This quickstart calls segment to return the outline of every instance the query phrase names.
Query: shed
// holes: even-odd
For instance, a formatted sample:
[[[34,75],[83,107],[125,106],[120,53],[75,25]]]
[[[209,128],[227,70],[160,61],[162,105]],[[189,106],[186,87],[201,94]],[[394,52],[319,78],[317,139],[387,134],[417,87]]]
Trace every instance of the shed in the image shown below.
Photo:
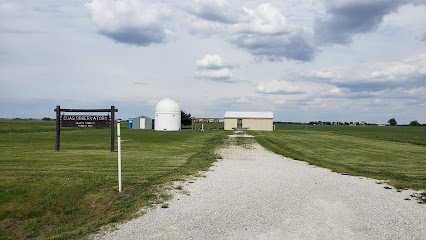
[[[132,128],[135,129],[153,129],[152,125],[153,121],[153,119],[142,115],[143,116],[134,117],[133,119]]]
[[[244,112],[230,111],[226,111],[224,118],[224,130],[252,130],[269,131],[273,131],[273,112]]]

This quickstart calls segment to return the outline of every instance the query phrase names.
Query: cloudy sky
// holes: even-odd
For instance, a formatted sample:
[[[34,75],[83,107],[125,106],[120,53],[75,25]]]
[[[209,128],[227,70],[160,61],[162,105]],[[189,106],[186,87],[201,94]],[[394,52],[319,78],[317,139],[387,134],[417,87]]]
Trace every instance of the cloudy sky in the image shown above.
[[[51,0],[0,0],[0,117],[54,117],[53,110],[57,104],[64,108],[108,108],[113,104],[119,109],[118,116],[124,119],[140,115],[154,116],[155,106],[162,97],[172,97],[180,104],[182,109],[197,117],[223,117],[225,111],[273,111],[276,121],[361,121],[384,123],[394,116],[399,123],[409,123],[412,119],[426,124],[426,1],[394,0],[290,0],[286,1],[220,0],[154,1],[124,0],[63,1]]]

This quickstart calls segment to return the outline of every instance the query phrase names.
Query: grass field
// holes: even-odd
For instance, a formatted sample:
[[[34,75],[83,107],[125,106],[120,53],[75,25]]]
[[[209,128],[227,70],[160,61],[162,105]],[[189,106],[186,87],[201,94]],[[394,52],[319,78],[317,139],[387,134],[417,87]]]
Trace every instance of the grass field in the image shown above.
[[[216,157],[211,151],[222,141],[223,131],[204,131],[157,132],[150,130],[129,130],[125,124],[122,127],[123,193],[117,193],[117,153],[110,153],[110,129],[83,129],[68,128],[61,132],[61,152],[55,152],[55,141],[54,122],[34,121],[0,121],[0,239],[20,239],[24,238],[37,239],[47,238],[60,239],[78,238],[96,230],[100,226],[126,218],[143,206],[167,196],[156,196],[155,187],[163,183],[182,178],[186,175],[195,174],[200,170],[207,169]]]
[[[11,121],[1,120],[0,127],[0,239],[76,239],[95,231],[101,226],[127,219],[140,208],[168,197],[157,190],[159,186],[173,180],[178,180],[202,170],[207,169],[216,158],[212,150],[224,144],[244,144],[243,140],[224,141],[226,135],[232,133],[221,130],[199,131],[184,130],[177,132],[158,132],[150,130],[129,130],[126,124],[122,124],[123,176],[123,191],[120,195],[117,191],[117,153],[110,153],[110,129],[87,129],[63,128],[61,135],[61,152],[55,152],[55,121]],[[256,140],[267,148],[279,154],[329,168],[335,171],[387,180],[397,188],[426,189],[426,128],[422,127],[326,126],[307,126],[277,125],[277,132],[248,132],[257,136]]]
[[[304,130],[324,132],[331,132],[344,135],[356,136],[359,137],[373,139],[377,139],[391,141],[407,143],[411,143],[426,146],[426,127],[398,126],[348,126],[316,125],[294,125],[276,124],[276,130]]]
[[[296,159],[306,161],[312,164],[332,169],[334,171],[386,180],[391,184],[398,188],[426,189],[426,127],[388,127],[366,126],[311,126],[277,125],[276,132],[256,132],[257,141],[267,148],[279,154]]]

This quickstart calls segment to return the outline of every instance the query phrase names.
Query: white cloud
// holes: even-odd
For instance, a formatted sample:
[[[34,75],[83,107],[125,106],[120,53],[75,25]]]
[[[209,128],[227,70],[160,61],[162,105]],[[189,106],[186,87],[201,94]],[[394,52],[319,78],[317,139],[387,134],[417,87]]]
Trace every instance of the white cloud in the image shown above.
[[[321,69],[323,70],[311,71],[306,71],[301,73],[300,76],[308,78],[321,79],[334,79],[336,78],[335,74],[332,70],[328,69]]]
[[[213,54],[206,54],[202,59],[198,60],[197,59],[196,66],[199,68],[215,69],[219,69],[225,67],[223,61],[223,60],[219,55]]]
[[[407,90],[403,91],[407,94],[411,96],[425,96],[426,98],[426,87],[418,87],[416,88],[411,88]]]
[[[378,80],[391,81],[405,81],[415,79],[421,79],[426,80],[426,54],[418,54],[420,55],[413,56],[406,59],[401,62],[393,62],[379,63],[375,64],[375,71],[371,72],[370,77]]]
[[[192,16],[188,16],[188,21],[187,19],[189,30],[192,34],[197,34],[205,37],[209,37],[209,36],[226,32],[226,25],[223,24],[219,22],[210,21],[202,19],[200,19],[196,17],[191,15]]]
[[[331,86],[328,94],[320,95],[326,91],[314,91],[306,95],[314,98],[307,103],[310,107],[306,107],[307,110],[313,107],[318,107],[322,109],[334,109],[330,107],[339,105],[347,111],[357,111],[361,113],[366,113],[377,116],[385,111],[392,113],[391,115],[396,116],[401,112],[412,111],[414,113],[426,105],[426,54],[419,54],[414,56],[408,57],[400,61],[378,62],[371,64],[356,64],[344,67],[328,67],[323,69],[307,71],[299,75],[304,82],[313,82],[315,85],[322,84]],[[305,99],[299,99],[298,103],[305,102]]]
[[[310,61],[314,58],[315,54],[314,38],[312,29],[308,27],[298,26],[289,24],[287,20],[280,10],[269,4],[262,4],[253,9],[243,8],[245,13],[241,19],[243,20],[231,27],[232,36],[231,41],[234,45],[247,50],[254,56],[267,59],[269,61],[278,61],[284,58],[300,61]]]
[[[251,34],[249,33],[260,34],[280,34],[289,32],[289,25],[286,17],[282,15],[279,9],[274,7],[271,4],[267,3],[265,4],[261,4],[254,9],[244,8],[243,6],[244,14],[240,22],[232,26],[232,31],[239,33],[244,33]]]
[[[154,43],[162,43],[166,42],[167,37],[173,33],[165,27],[165,22],[171,13],[171,11],[165,4],[157,3],[149,3],[136,0],[93,0],[92,2],[84,4],[91,14],[93,22],[95,23],[98,28],[99,32],[107,37],[112,39],[117,42],[140,46],[147,46]]]
[[[261,82],[257,85],[256,89],[258,93],[271,94],[299,94],[304,93],[308,90],[303,88],[298,84],[293,82],[285,81],[271,80],[273,81],[265,81]]]
[[[346,88],[353,92],[369,92],[382,91],[386,89],[405,89],[424,86],[426,85],[426,54],[420,54],[418,55],[409,57],[401,61],[385,62],[379,62],[372,64],[359,64],[346,67],[331,67],[318,70],[312,70],[300,74],[301,78],[308,80],[334,84],[341,88]]]
[[[219,55],[213,54],[207,54],[201,59],[196,61],[197,70],[195,76],[201,79],[206,79],[216,81],[230,81],[233,77],[231,70],[232,66],[224,63],[224,60]]]
[[[299,26],[289,23],[286,17],[282,14],[280,9],[270,4],[261,4],[254,8],[243,7],[239,10],[226,11],[227,19],[232,19],[232,21],[225,21],[218,17],[213,18],[208,18],[203,15],[192,12],[191,25],[191,30],[205,35],[212,34],[219,34],[227,39],[234,45],[246,50],[256,57],[270,61],[279,61],[283,59],[290,59],[300,61],[310,61],[314,58],[316,50],[315,49],[314,37],[312,28],[305,26]],[[203,4],[196,2],[200,6],[197,8],[203,8]],[[227,9],[232,9],[232,7],[227,5]],[[224,9],[224,4],[220,6]]]
[[[251,101],[246,97],[242,96],[236,100],[238,103],[250,103]]]
[[[203,79],[207,79],[217,81],[228,81],[232,78],[232,74],[230,70],[227,68],[222,68],[224,69],[208,70],[200,70],[196,72],[196,77]]]
[[[284,100],[287,102],[292,98],[301,100],[302,99],[318,97],[330,98],[339,97],[343,96],[343,90],[332,84],[328,83],[324,83],[308,81],[296,81],[298,82],[280,80],[282,81],[272,80],[268,81],[259,82],[256,88],[256,92],[258,93],[270,95],[278,95],[289,96],[289,99]],[[282,98],[279,99],[282,101]]]
[[[336,87],[332,87],[329,91],[329,93],[334,94],[338,94],[338,95],[342,94],[342,90],[340,88]]]

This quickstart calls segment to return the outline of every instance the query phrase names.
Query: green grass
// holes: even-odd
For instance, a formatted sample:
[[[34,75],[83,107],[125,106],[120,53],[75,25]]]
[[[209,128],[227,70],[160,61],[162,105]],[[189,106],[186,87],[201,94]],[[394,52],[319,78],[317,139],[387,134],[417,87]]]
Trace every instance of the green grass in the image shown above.
[[[342,126],[320,125],[296,125],[276,124],[276,130],[304,130],[324,132],[333,132],[339,134],[354,136],[372,139],[376,139],[399,142],[416,144],[426,146],[426,127],[398,126]]]
[[[122,124],[122,165],[123,193],[117,193],[117,153],[110,153],[110,129],[80,129],[68,128],[61,132],[61,152],[55,152],[55,141],[54,122],[34,121],[0,121],[0,239],[20,239],[24,238],[37,239],[72,239],[79,238],[97,230],[100,226],[128,218],[141,207],[160,200],[165,196],[158,193],[159,186],[172,180],[181,179],[202,170],[206,170],[217,157],[213,153],[213,149],[221,144],[225,132],[221,131],[200,131],[158,132],[150,130],[128,130],[126,124]]]
[[[55,130],[55,121],[50,121],[28,120],[0,120],[0,134],[3,133],[18,133],[39,132],[54,132]]]
[[[412,127],[379,127],[323,126],[308,126],[308,130],[303,126],[285,126],[280,126],[276,132],[256,132],[256,140],[265,147],[279,154],[292,158],[305,161],[312,164],[328,168],[337,172],[348,173],[352,175],[359,175],[386,180],[391,184],[398,188],[426,189],[426,160],[425,133],[424,128]],[[413,145],[412,136],[419,136]]]

